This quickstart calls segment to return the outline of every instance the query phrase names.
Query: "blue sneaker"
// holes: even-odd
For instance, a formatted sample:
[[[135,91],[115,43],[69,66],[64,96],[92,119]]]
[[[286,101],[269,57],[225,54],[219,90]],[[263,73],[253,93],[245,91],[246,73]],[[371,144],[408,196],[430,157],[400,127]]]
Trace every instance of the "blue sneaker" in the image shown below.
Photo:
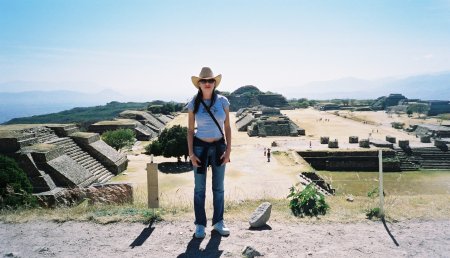
[[[220,221],[213,226],[214,230],[216,230],[220,235],[224,236],[228,236],[230,233],[230,232],[229,228],[226,227],[222,219],[221,221]]]
[[[200,238],[205,238],[206,235],[205,230],[205,226],[201,225],[196,225],[195,234],[195,238],[202,239]]]

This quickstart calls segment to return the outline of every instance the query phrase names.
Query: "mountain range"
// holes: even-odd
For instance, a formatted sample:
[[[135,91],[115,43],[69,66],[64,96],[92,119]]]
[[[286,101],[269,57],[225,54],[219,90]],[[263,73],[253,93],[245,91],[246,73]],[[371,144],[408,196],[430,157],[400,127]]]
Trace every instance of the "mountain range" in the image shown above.
[[[438,73],[419,75],[402,78],[385,78],[373,80],[367,80],[351,77],[334,80],[310,82],[299,87],[283,87],[279,92],[286,96],[292,96],[297,98],[320,99],[346,98],[359,99],[373,99],[381,96],[385,96],[391,93],[402,93],[405,97],[413,99],[417,98],[425,100],[450,100],[450,71]]]
[[[13,118],[24,117],[57,112],[77,107],[85,107],[105,104],[111,101],[123,101],[122,95],[112,90],[105,90],[95,93],[87,93],[65,90],[57,90],[53,91],[36,91],[14,92],[0,92],[0,124]]]
[[[84,107],[105,104],[112,101],[127,102],[130,98],[112,90],[105,89],[94,83],[86,82],[64,82],[60,83],[48,82],[29,82],[17,81],[15,82],[0,83],[0,123],[16,118],[57,112],[77,107]],[[417,98],[425,100],[450,100],[450,71],[437,73],[418,75],[402,78],[396,78],[392,77],[372,80],[367,80],[351,77],[334,80],[312,82],[298,86],[279,86],[275,91],[291,98],[326,99],[340,98],[363,99],[373,99],[393,93],[400,93],[409,98]]]

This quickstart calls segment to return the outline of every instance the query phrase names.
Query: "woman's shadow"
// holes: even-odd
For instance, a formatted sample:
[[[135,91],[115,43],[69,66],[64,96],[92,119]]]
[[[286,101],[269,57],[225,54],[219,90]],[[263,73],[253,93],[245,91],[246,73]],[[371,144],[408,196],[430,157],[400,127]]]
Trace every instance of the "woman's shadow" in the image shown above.
[[[177,256],[178,258],[199,257],[209,257],[213,258],[222,256],[223,250],[219,250],[219,246],[221,241],[222,236],[217,232],[212,230],[210,239],[208,243],[205,248],[201,250],[200,247],[201,244],[204,239],[198,239],[194,237],[192,238],[188,244],[185,252]]]

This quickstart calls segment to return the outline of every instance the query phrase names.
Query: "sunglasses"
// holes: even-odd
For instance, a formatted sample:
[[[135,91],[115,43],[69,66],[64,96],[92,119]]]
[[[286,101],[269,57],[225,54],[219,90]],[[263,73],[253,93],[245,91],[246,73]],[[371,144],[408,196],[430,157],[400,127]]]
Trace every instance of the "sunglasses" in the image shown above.
[[[200,79],[199,82],[200,83],[204,84],[209,83],[211,84],[215,82],[215,79]]]

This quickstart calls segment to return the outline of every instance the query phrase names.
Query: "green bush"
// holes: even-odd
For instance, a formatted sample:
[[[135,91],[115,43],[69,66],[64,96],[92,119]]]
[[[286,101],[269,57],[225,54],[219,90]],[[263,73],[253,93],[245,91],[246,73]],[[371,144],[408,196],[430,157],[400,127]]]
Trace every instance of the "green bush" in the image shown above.
[[[1,155],[0,156],[0,209],[9,208],[17,208],[21,206],[31,207],[36,206],[37,202],[36,198],[32,194],[32,186],[27,176],[23,170],[18,166],[14,159]]]
[[[119,150],[125,147],[129,147],[133,145],[135,140],[135,134],[133,130],[129,129],[116,129],[118,130],[110,131],[106,131],[106,132],[102,134],[102,140],[112,147],[117,150]]]
[[[286,198],[291,198],[289,206],[294,215],[303,217],[304,215],[313,216],[321,215],[325,215],[328,209],[329,209],[329,205],[325,202],[325,198],[323,194],[317,191],[317,190],[312,183],[311,183],[306,186],[306,188],[301,191],[293,186],[290,189],[290,193]]]
[[[377,218],[382,218],[383,216],[379,207],[372,207],[376,205],[377,200],[376,200],[379,196],[379,189],[380,188],[376,187],[375,188],[368,192],[367,195],[371,200],[372,201],[368,202],[368,208],[365,209],[366,215],[366,216],[368,219]],[[383,190],[383,196],[386,196],[385,192]]]
[[[163,130],[157,140],[152,142],[151,144],[147,145],[145,149],[147,154],[152,154],[156,156],[162,155],[165,157],[177,157],[180,162],[180,157],[184,155],[188,155],[187,136],[187,127],[183,127],[179,125],[176,125],[167,130],[167,128]]]

